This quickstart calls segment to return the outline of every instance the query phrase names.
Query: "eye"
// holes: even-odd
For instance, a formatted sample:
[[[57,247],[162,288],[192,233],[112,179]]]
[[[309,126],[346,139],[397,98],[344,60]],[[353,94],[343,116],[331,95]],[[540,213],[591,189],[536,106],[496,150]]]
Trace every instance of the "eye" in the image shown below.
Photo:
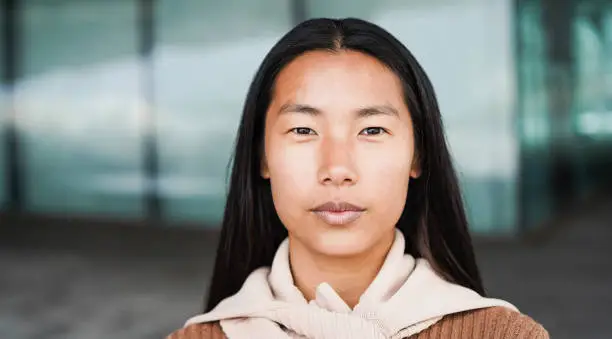
[[[380,127],[370,127],[363,129],[360,133],[360,134],[369,136],[374,135],[379,135],[387,132],[386,131],[384,128]]]
[[[310,128],[304,127],[298,127],[291,129],[290,132],[299,135],[316,135],[315,131]]]

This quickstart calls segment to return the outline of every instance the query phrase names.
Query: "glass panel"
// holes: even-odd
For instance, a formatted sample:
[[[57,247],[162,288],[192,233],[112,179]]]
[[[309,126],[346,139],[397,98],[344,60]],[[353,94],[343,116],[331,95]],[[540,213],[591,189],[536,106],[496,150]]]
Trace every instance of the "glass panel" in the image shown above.
[[[556,213],[578,202],[610,180],[609,172],[612,167],[612,104],[612,35],[610,29],[612,1],[597,1],[565,2],[537,0],[519,1],[518,21],[520,98],[519,111],[521,146],[521,205],[523,224],[529,228],[536,227]],[[548,6],[556,6],[554,11],[549,10]]]
[[[594,2],[579,4],[578,15],[573,25],[575,45],[576,97],[574,107],[574,127],[580,147],[574,160],[578,183],[578,194],[585,195],[605,182],[612,164],[612,24],[612,7],[610,3]]]
[[[3,210],[6,205],[7,201],[6,172],[7,167],[6,156],[5,127],[7,116],[8,102],[8,98],[5,92],[4,86],[0,85],[0,210]]]
[[[290,1],[280,0],[251,1],[243,0],[216,2],[197,0],[159,0],[156,7],[158,40],[155,55],[155,107],[157,119],[160,155],[160,184],[163,201],[164,215],[172,220],[195,221],[215,228],[223,215],[227,167],[247,88],[259,64],[269,49],[291,26]]]
[[[545,36],[541,25],[542,9],[540,4],[535,1],[523,1],[519,7],[517,21],[518,28],[519,60],[518,72],[519,80],[519,134],[521,149],[521,204],[523,223],[527,225],[535,225],[550,217],[552,212],[552,204],[550,182],[549,178],[551,169],[550,158],[551,137],[546,80],[546,69]]]
[[[512,232],[516,222],[517,141],[515,136],[513,111],[515,102],[514,61],[512,33],[512,0],[434,1],[418,0],[409,2],[398,0],[377,1],[353,0],[334,1],[312,0],[308,12],[311,16],[327,16],[338,17],[355,16],[370,20],[387,29],[399,39],[412,51],[429,75],[438,95],[449,141],[460,175],[472,228],[475,232],[498,233]]]
[[[23,0],[23,76],[17,83],[15,101],[18,114],[23,155],[27,170],[26,192],[27,208],[32,212],[101,215],[113,217],[139,217],[143,214],[142,207],[143,182],[141,174],[141,141],[139,129],[139,113],[141,108],[139,76],[140,68],[137,52],[136,1],[115,0],[99,1],[72,0],[51,3],[43,0]]]
[[[0,78],[0,210],[2,210],[6,203],[7,192],[6,191],[6,157],[5,128],[7,115],[8,103],[5,85]],[[0,74],[4,73],[4,66],[5,62],[4,57],[4,50],[5,45],[4,38],[4,30],[5,28],[4,17],[0,14]]]

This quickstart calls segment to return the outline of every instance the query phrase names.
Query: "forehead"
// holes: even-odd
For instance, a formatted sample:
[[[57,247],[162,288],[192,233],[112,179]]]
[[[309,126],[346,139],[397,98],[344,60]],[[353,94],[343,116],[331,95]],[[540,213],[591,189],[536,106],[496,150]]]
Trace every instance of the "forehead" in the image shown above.
[[[299,56],[287,65],[279,74],[275,82],[272,104],[283,105],[288,101],[292,101],[324,107],[331,106],[341,103],[357,106],[376,104],[382,104],[403,105],[403,93],[400,80],[390,69],[374,57],[355,51],[312,51]]]

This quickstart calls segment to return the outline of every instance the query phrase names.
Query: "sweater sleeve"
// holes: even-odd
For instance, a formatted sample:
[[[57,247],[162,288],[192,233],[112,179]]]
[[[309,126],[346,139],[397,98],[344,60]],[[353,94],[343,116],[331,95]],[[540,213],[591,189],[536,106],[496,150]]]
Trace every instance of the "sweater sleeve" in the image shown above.
[[[218,322],[213,323],[196,324],[185,327],[177,330],[165,338],[167,339],[227,339],[222,330]]]
[[[411,338],[418,339],[443,339],[441,338],[465,339],[469,338],[474,339],[549,339],[549,334],[543,327],[528,316],[506,308],[500,307],[492,307],[473,311],[465,312],[447,316],[431,327]]]

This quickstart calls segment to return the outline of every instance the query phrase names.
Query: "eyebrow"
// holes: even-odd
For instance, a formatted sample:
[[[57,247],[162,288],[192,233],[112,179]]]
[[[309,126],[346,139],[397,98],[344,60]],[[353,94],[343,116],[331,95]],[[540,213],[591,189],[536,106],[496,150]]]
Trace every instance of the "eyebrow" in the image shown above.
[[[369,106],[357,109],[356,114],[357,118],[364,118],[372,116],[381,115],[385,115],[394,117],[399,118],[399,112],[394,107],[387,105],[376,105],[372,106]],[[279,115],[290,113],[297,113],[310,115],[317,116],[322,114],[321,110],[312,106],[301,104],[288,103],[281,106],[279,111]]]

